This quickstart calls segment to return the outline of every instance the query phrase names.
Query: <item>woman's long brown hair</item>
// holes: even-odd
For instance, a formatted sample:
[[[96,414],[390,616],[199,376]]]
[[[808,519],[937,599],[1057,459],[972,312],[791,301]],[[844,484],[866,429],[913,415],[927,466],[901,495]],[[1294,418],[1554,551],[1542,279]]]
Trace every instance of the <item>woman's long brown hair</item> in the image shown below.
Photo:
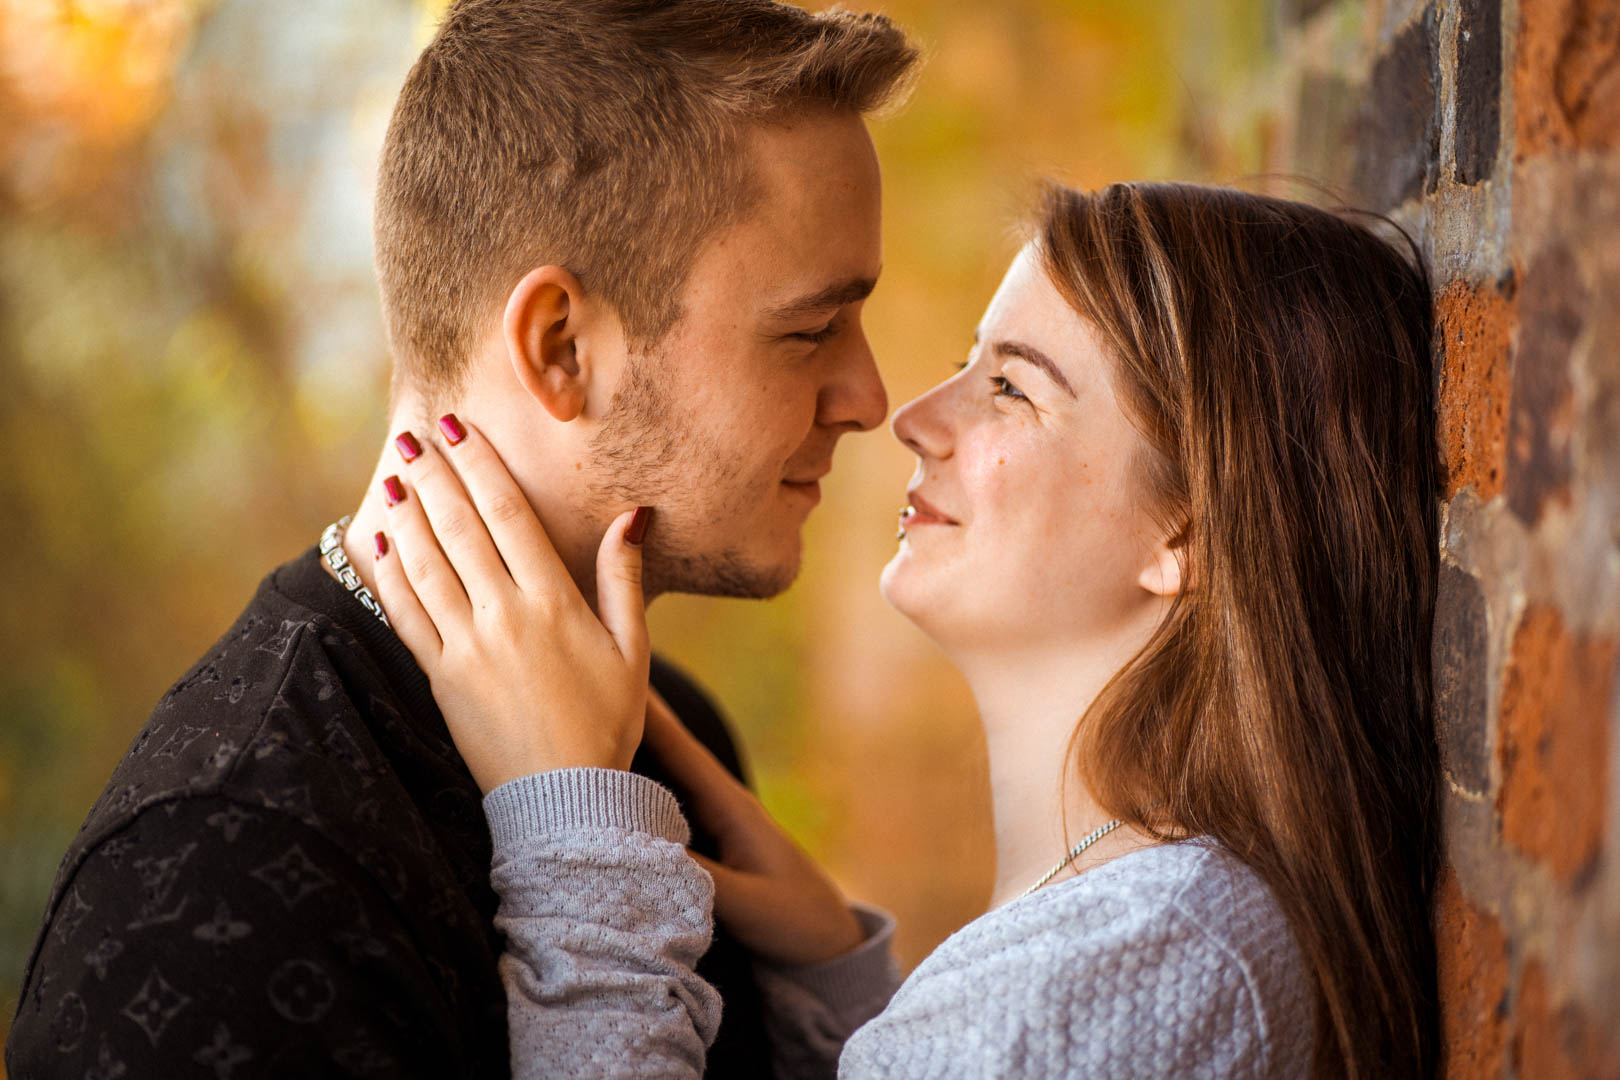
[[[1037,240],[1049,275],[1076,311],[1102,329],[1116,393],[1148,445],[1137,464],[1155,510],[1180,545],[1187,584],[1149,644],[1112,680],[1078,724],[1073,743],[1080,776],[1102,807],[1157,836],[1212,836],[1265,879],[1288,917],[1316,990],[1316,1076],[1427,1076],[1435,1065],[1434,968],[1429,909],[1438,831],[1429,652],[1438,552],[1430,288],[1415,246],[1399,251],[1349,215],[1235,191],[1175,184],[1123,184],[1089,194],[1055,187],[1048,192]]]

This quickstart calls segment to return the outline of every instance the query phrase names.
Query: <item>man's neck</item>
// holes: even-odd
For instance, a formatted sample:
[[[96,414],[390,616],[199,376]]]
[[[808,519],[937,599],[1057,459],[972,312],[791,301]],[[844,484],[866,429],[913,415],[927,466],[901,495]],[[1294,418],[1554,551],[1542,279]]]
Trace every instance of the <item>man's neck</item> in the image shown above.
[[[379,596],[375,571],[374,537],[377,532],[387,532],[385,511],[380,498],[375,493],[376,483],[372,484],[359,507],[354,513],[342,539],[342,546],[349,563],[363,583],[375,596]]]
[[[391,475],[407,476],[407,468],[394,449],[391,436],[378,461],[359,507],[354,512],[342,542],[344,552],[361,581],[381,600],[377,587],[375,568],[375,537],[378,532],[384,533],[393,545],[395,541],[382,491],[382,480]],[[569,568],[575,584],[594,612],[597,605],[594,546],[587,552],[573,552],[558,545],[560,554]],[[549,538],[565,536],[575,521],[543,520]],[[564,513],[560,499],[550,516],[558,520]],[[573,538],[570,549],[582,547],[584,538]],[[446,449],[442,443],[436,443],[437,452],[445,453]],[[407,497],[418,497],[412,490]],[[428,439],[419,434],[424,444]],[[536,497],[529,495],[532,504]]]

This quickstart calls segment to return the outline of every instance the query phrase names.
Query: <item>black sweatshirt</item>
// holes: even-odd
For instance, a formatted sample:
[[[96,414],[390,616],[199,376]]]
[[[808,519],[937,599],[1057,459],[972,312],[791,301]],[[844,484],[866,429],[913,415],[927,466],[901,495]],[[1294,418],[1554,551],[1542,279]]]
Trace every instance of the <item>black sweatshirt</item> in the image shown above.
[[[495,964],[503,945],[491,922],[498,902],[488,882],[491,849],[478,789],[452,742],[424,675],[400,640],[326,574],[314,549],[271,572],[233,628],[159,701],[64,856],[24,977],[4,1060],[12,1080],[42,1077],[507,1076],[505,1000]],[[768,1076],[768,1053],[748,954],[719,933],[699,969],[724,995],[725,1017],[709,1060],[709,1076]],[[678,672],[655,658],[652,681],[687,725],[736,774],[741,769],[733,743],[713,706]],[[638,754],[634,771],[666,781],[656,762]],[[714,855],[712,837],[694,835],[694,848]]]

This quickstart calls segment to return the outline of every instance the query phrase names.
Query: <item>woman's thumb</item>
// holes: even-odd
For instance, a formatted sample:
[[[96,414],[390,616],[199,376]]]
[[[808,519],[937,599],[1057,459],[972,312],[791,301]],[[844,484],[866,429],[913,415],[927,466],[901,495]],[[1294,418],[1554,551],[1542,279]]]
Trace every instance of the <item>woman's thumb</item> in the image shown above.
[[[617,518],[607,531],[598,553],[597,566],[598,609],[600,619],[615,641],[623,657],[639,662],[645,659],[648,652],[648,636],[642,580],[643,562],[642,546],[652,514],[652,507],[640,507]]]

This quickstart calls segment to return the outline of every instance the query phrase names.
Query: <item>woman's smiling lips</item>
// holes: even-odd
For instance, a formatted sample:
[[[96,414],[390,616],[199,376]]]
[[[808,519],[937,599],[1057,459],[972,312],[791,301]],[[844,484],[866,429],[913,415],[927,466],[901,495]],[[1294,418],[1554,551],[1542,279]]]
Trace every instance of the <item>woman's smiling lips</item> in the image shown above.
[[[959,523],[941,511],[926,500],[916,491],[910,491],[908,495],[908,507],[902,513],[902,527],[909,528],[920,525],[958,525]]]

